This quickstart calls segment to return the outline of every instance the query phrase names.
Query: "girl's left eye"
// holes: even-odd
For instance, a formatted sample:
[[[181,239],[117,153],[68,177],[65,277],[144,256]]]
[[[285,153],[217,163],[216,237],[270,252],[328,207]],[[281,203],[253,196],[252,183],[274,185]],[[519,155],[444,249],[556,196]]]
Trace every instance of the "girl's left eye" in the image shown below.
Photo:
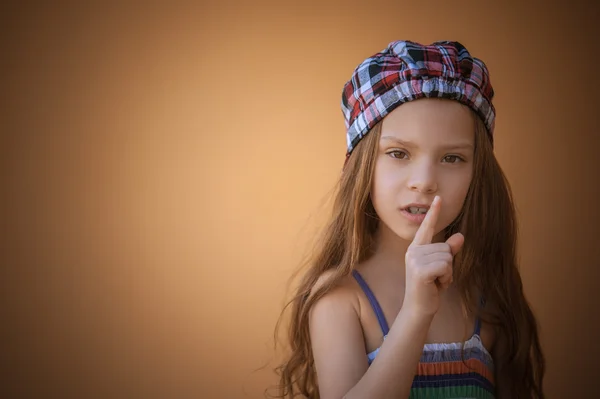
[[[448,163],[457,163],[463,161],[459,156],[455,155],[449,155],[442,158]]]

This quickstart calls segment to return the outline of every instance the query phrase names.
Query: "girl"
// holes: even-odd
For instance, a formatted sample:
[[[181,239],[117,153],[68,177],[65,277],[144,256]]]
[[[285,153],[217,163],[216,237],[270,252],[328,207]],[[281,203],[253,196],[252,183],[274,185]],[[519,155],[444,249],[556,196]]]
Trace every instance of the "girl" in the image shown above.
[[[494,94],[486,65],[458,42],[436,42],[428,46],[408,41],[397,41],[360,63],[343,89],[342,104],[347,130],[347,156],[334,202],[333,213],[293,300],[289,340],[291,352],[280,370],[280,397],[338,398],[543,398],[544,360],[534,316],[525,298],[516,258],[517,233],[514,207],[509,185],[493,153],[495,111],[492,101]]]

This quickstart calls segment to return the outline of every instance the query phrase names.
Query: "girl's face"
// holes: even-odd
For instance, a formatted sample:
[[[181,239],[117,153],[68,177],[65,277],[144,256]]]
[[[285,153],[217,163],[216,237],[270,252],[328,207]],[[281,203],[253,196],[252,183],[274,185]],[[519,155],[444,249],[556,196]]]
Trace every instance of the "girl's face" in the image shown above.
[[[461,209],[470,185],[473,169],[475,124],[474,117],[469,108],[453,100],[431,99],[422,99],[402,104],[383,119],[371,195],[374,208],[382,223],[381,227],[408,241],[412,241],[416,232],[424,217],[421,213],[430,206],[435,196],[440,195],[442,202],[435,233],[439,233],[457,217]]]

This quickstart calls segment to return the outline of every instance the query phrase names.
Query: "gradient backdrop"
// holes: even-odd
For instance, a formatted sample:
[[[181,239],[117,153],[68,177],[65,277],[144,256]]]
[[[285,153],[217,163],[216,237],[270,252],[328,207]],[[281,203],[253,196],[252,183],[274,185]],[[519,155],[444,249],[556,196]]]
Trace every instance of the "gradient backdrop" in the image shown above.
[[[544,2],[490,1],[440,2],[364,1],[288,1],[271,2],[227,0],[210,3],[151,2],[126,5],[19,3],[2,5],[1,102],[1,270],[2,328],[0,397],[5,398],[259,398],[273,382],[273,329],[284,300],[287,282],[329,206],[324,201],[340,173],[346,147],[340,104],[341,88],[359,61],[400,38],[426,42],[444,39],[458,40],[487,62],[497,94],[496,154],[511,181],[520,217],[520,257],[525,288],[540,322],[548,363],[546,386],[549,398],[578,398],[597,390],[598,333],[596,303],[600,261],[597,189],[599,104],[598,7],[579,1]]]

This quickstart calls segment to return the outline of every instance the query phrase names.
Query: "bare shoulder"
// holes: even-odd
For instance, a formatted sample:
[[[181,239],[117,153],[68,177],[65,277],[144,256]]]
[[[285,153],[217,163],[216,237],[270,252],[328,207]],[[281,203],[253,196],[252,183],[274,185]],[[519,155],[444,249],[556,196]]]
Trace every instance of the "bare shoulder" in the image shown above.
[[[332,287],[321,297],[317,299],[310,311],[309,320],[310,340],[319,382],[320,398],[341,397],[353,387],[365,373],[368,367],[368,363],[365,349],[363,333],[358,312],[358,298],[355,286],[352,283],[351,276],[343,278],[341,282]],[[319,278],[312,291],[314,292],[329,282],[333,272],[326,272]]]
[[[352,282],[351,276],[346,276],[334,285],[330,287],[324,295],[318,298],[310,310],[310,320],[311,326],[336,326],[336,323],[344,323],[336,327],[344,328],[349,323],[354,320],[359,321],[359,301],[355,286]],[[321,275],[311,290],[310,296],[315,295],[319,289],[331,282],[335,272],[332,270],[328,270]]]
[[[333,297],[342,297],[346,299],[352,300],[352,298],[357,298],[355,285],[351,276],[346,276],[339,281],[328,291],[326,296],[330,298]],[[334,276],[335,272],[334,270],[327,270],[319,276],[315,284],[311,290],[310,296],[314,295],[319,289],[330,282]]]

